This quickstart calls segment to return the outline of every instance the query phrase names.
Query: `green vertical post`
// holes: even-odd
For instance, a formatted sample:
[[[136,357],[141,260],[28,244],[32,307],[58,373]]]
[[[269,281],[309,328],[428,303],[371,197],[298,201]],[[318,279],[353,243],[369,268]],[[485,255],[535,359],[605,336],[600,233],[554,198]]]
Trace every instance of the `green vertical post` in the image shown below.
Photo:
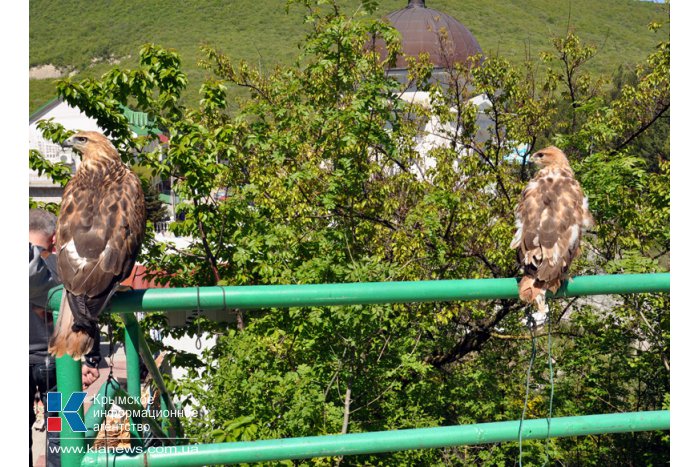
[[[141,396],[140,375],[139,348],[139,327],[136,321],[129,322],[122,316],[125,326],[125,348],[126,362],[127,384],[127,394],[135,401],[139,401],[140,405]],[[132,437],[137,443],[142,444],[141,434],[135,428],[132,422],[130,432]]]
[[[66,404],[73,392],[83,392],[82,384],[81,362],[73,359],[69,355],[65,355],[56,359],[56,369],[57,389],[62,395],[62,404]],[[61,465],[64,467],[79,467],[86,451],[86,446],[85,433],[81,432],[73,432],[67,422],[63,413],[60,414],[62,419],[60,436],[61,456]],[[59,311],[53,311],[54,318],[54,322],[58,322],[58,317]],[[84,421],[83,405],[78,412],[81,418]]]
[[[165,401],[165,407],[170,414],[175,414],[176,410],[171,398],[167,392],[165,384],[161,374],[157,366],[134,313],[122,313],[121,316],[126,325],[134,329],[134,335],[136,335],[138,340],[138,351],[144,365],[148,370],[161,394],[161,398]],[[176,416],[172,415],[169,417],[172,426],[179,437],[183,436],[182,428],[181,424]]]
[[[167,415],[166,414],[167,406],[166,401],[162,393],[160,393],[159,398],[160,402],[161,420],[161,426],[166,433],[167,433],[169,437],[173,435],[173,431]]]
[[[141,395],[140,382],[139,353],[139,349],[138,324],[131,323],[125,320],[125,350],[127,369],[126,367],[127,379],[127,393],[135,400],[140,400]]]

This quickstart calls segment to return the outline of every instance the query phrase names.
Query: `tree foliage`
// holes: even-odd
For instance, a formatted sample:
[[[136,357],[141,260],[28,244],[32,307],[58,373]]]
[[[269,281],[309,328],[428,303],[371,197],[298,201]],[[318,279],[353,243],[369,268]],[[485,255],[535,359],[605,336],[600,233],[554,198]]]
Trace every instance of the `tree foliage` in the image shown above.
[[[408,83],[401,84],[387,76],[385,68],[401,50],[396,30],[361,13],[347,18],[332,2],[303,0],[310,31],[297,64],[264,73],[245,62],[236,64],[212,47],[203,48],[202,65],[212,76],[201,88],[198,108],[180,106],[178,99],[187,82],[176,52],[149,45],[142,48],[140,66],[129,71],[115,68],[99,79],[59,82],[58,93],[98,121],[128,160],[138,151],[140,162],[162,177],[173,177],[180,219],[172,228],[176,234],[194,238],[187,251],[150,240],[140,261],[165,274],[173,286],[280,284],[509,277],[519,274],[514,252],[509,249],[515,203],[532,170],[526,164],[527,153],[553,142],[569,153],[598,225],[585,241],[585,253],[573,267],[573,274],[665,271],[669,245],[669,154],[641,153],[638,139],[653,132],[669,107],[668,43],[660,44],[630,82],[612,94],[590,79],[584,69],[595,51],[572,33],[554,41],[552,54],[518,68],[497,57],[451,67],[445,86],[430,83],[425,58],[413,60]],[[523,408],[524,378],[531,343],[522,322],[526,308],[514,300],[277,309],[235,312],[236,326],[199,322],[201,327],[219,335],[215,347],[196,360],[179,354],[174,363],[190,365],[190,376],[171,385],[182,398],[202,410],[202,418],[187,420],[188,435],[201,442],[228,441],[421,427],[518,419]],[[669,391],[669,305],[667,296],[644,294],[552,303],[555,373],[554,416],[659,409]],[[583,437],[524,443],[524,462],[541,463],[547,458],[580,465],[657,464],[668,460],[668,438],[658,433]],[[519,456],[517,442],[492,445],[309,461],[300,464],[433,465],[507,465]],[[141,152],[156,135],[133,139],[121,111],[123,104],[145,110],[169,140],[163,154]],[[546,417],[549,409],[546,345],[540,338],[527,416]],[[440,136],[449,143],[430,149],[429,162],[415,150],[431,118],[443,122]],[[485,94],[492,104],[484,110],[491,124],[479,133],[478,113],[469,99]],[[430,93],[430,107],[401,98],[413,84]],[[383,38],[389,52],[384,60],[366,46],[369,37]],[[232,85],[247,88],[249,96],[234,102],[227,94]],[[46,123],[47,137],[61,129]],[[165,332],[195,332],[193,327]],[[45,164],[32,155],[32,165]]]

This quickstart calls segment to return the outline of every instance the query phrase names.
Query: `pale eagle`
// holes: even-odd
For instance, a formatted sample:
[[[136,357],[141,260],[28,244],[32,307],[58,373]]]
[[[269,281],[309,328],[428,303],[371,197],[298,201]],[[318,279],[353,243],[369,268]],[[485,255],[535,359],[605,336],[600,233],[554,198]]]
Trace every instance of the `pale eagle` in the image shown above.
[[[516,232],[510,246],[517,250],[518,259],[525,273],[519,284],[519,298],[527,303],[536,303],[539,313],[546,313],[548,309],[545,302],[546,290],[556,292],[564,279],[572,262],[579,252],[581,235],[595,223],[588,209],[588,201],[576,179],[565,154],[558,148],[550,146],[535,153],[531,159],[540,169],[523,190],[516,212]]]

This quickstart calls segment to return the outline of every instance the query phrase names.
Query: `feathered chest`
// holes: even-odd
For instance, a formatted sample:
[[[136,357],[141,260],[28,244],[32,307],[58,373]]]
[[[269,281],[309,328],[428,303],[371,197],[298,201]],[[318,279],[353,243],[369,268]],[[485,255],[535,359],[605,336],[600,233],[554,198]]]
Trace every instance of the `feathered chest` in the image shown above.
[[[68,184],[66,188],[67,192],[73,191],[83,193],[88,196],[98,196],[102,193],[107,193],[118,188],[134,175],[122,162],[110,161],[111,162],[101,163],[82,164],[78,171]]]

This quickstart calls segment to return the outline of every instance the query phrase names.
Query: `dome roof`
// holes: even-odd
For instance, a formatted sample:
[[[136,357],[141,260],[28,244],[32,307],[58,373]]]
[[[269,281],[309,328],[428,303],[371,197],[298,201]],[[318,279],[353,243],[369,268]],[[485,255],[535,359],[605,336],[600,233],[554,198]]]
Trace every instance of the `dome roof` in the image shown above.
[[[417,57],[421,53],[428,53],[433,64],[437,67],[443,68],[459,62],[466,62],[468,57],[483,53],[479,44],[471,32],[457,20],[448,14],[426,7],[424,0],[410,0],[405,8],[389,13],[386,17],[391,23],[402,35],[402,46],[404,55]],[[407,64],[403,56],[398,56],[394,69],[407,69]],[[383,58],[386,57],[385,42],[377,40],[377,49]],[[440,44],[440,32],[443,28],[447,33],[448,40],[443,48]]]

